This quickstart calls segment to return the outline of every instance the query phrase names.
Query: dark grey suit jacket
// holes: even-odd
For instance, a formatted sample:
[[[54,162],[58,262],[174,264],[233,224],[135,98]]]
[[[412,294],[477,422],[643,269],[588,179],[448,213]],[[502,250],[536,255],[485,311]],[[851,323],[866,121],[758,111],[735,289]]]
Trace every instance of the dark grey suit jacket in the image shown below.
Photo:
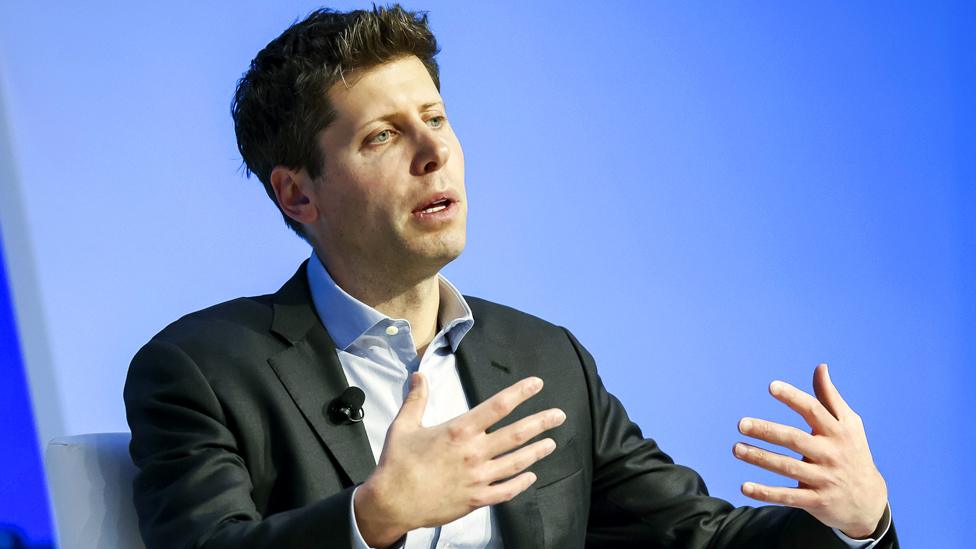
[[[347,387],[334,345],[312,307],[304,266],[274,295],[237,299],[189,315],[168,326],[141,349],[131,363],[123,395],[132,434],[131,454],[140,471],[133,486],[141,530],[148,549],[209,548],[305,548],[350,547],[349,505],[353,487],[368,478],[375,466],[363,424],[337,425],[328,420],[327,405]],[[495,507],[505,548],[642,547],[706,548],[846,547],[832,532],[805,512],[781,507],[737,508],[709,496],[701,479],[693,470],[676,465],[630,421],[619,401],[604,389],[591,356],[567,330],[515,310],[474,298],[467,298],[477,321],[458,349],[458,370],[468,400],[473,406],[527,375],[543,377],[546,387],[497,427],[541,410],[558,406],[567,413],[567,422],[552,432],[558,450],[531,468],[539,477],[534,485],[511,501]],[[898,547],[893,529],[881,546]]]

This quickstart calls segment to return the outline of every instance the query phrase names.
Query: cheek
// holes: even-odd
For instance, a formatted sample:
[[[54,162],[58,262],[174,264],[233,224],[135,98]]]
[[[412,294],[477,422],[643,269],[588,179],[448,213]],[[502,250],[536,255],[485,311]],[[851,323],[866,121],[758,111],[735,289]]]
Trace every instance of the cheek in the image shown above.
[[[337,164],[329,168],[324,175],[325,181],[324,185],[327,196],[335,197],[343,202],[352,203],[362,201],[363,190],[364,186],[361,181],[362,168],[353,163],[345,162],[337,162]]]
[[[362,187],[346,166],[335,166],[325,172],[321,186],[321,190],[317,201],[327,224],[337,231],[349,231],[361,224],[365,213],[364,209],[368,203]]]

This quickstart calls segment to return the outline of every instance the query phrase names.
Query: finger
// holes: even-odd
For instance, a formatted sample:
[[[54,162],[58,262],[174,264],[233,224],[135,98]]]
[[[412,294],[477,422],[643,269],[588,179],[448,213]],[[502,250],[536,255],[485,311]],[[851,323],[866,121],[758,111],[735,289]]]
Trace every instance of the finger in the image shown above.
[[[487,482],[494,482],[513,477],[538,461],[552,453],[557,446],[552,439],[547,438],[491,460],[487,465]]]
[[[743,443],[734,444],[733,453],[738,459],[806,484],[815,484],[822,479],[817,466],[803,462],[794,458],[773,452],[751,445]]]
[[[822,363],[815,369],[813,381],[813,385],[815,393],[818,399],[835,418],[840,419],[853,411],[851,409],[841,396],[839,392],[833,384],[830,378],[827,365]]]
[[[747,482],[742,485],[741,489],[743,494],[749,497],[760,501],[794,507],[808,509],[813,508],[817,501],[817,495],[814,490],[803,488],[772,487],[751,482]]]
[[[743,418],[739,423],[739,431],[744,435],[790,449],[804,456],[816,459],[822,457],[822,452],[816,442],[813,435],[794,427],[763,420],[751,418]]]
[[[500,391],[462,416],[464,422],[479,432],[483,432],[503,418],[510,414],[517,406],[536,394],[541,390],[543,383],[542,379],[535,377],[528,377]]]
[[[411,382],[410,389],[404,400],[396,417],[393,423],[404,423],[413,426],[420,426],[427,402],[427,384],[424,375],[419,372],[416,372],[411,375],[410,382]]]
[[[817,398],[785,382],[779,381],[774,381],[770,384],[769,391],[773,397],[782,402],[801,415],[804,419],[815,431],[827,433],[835,432],[838,426],[836,418],[831,415]]]
[[[477,508],[483,507],[489,505],[494,505],[508,501],[512,499],[524,491],[535,482],[537,478],[535,474],[531,472],[525,472],[512,479],[485,487],[479,490],[469,503],[472,507]]]
[[[487,437],[487,454],[492,457],[500,455],[526,443],[545,431],[561,425],[566,419],[565,413],[557,407],[537,413],[490,433]]]

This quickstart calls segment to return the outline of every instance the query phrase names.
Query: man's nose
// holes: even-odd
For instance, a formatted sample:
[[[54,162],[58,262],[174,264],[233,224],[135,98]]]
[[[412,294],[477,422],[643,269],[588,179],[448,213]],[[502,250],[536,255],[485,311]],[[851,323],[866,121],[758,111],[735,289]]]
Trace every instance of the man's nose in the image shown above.
[[[418,132],[417,139],[417,150],[411,166],[412,175],[422,176],[436,171],[445,165],[450,157],[450,149],[445,139],[434,129],[425,126],[425,129]]]

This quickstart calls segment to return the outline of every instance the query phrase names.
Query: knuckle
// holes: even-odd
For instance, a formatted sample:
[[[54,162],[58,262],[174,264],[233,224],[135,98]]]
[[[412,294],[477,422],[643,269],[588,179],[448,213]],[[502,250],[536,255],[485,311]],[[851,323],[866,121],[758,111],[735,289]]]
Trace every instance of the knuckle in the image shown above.
[[[784,473],[789,477],[794,478],[799,475],[799,466],[797,462],[791,461],[786,464],[784,468]]]
[[[462,461],[465,466],[471,467],[477,464],[480,460],[480,455],[476,452],[468,450],[462,454]]]
[[[828,497],[821,496],[819,497],[815,497],[811,502],[810,506],[814,509],[822,512],[827,510],[831,507],[831,503]]]
[[[506,401],[502,399],[497,399],[492,401],[489,408],[495,415],[504,416],[508,414],[509,407]]]
[[[512,434],[513,441],[520,445],[525,443],[531,438],[532,434],[529,429],[525,428],[520,428],[516,430]]]
[[[464,424],[455,422],[448,425],[447,429],[447,433],[451,441],[457,442],[463,440],[467,437],[468,431],[467,427]]]
[[[520,472],[529,466],[530,462],[524,458],[522,458],[513,461],[510,465],[507,472],[510,477]]]

